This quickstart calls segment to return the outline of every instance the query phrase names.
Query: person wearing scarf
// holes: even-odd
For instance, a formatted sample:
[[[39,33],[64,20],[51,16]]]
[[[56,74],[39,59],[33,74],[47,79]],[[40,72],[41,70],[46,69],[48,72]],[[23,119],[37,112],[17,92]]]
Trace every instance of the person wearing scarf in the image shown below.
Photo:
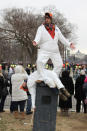
[[[51,59],[54,67],[53,70],[57,75],[58,77],[61,70],[63,64],[61,56],[59,50],[58,44],[58,40],[66,46],[72,48],[70,49],[74,49],[75,48],[73,43],[70,42],[66,40],[64,36],[62,34],[60,30],[57,26],[58,25],[53,24],[52,21],[52,14],[48,12],[46,13],[45,14],[45,22],[43,24],[38,27],[36,35],[34,41],[32,42],[34,46],[38,46],[39,48],[38,47],[37,63],[37,70],[38,72],[41,76],[46,84],[50,83],[51,86],[51,80],[48,76],[46,72],[44,72],[45,65],[49,59]],[[61,84],[59,84],[58,88],[61,89],[59,88],[64,88],[64,86],[61,82]]]

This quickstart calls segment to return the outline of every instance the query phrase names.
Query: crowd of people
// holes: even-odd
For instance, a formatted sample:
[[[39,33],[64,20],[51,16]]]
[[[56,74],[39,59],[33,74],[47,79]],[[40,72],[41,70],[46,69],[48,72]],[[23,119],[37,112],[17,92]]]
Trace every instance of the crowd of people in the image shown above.
[[[11,114],[12,112],[17,119],[18,115],[18,107],[20,107],[20,113],[23,119],[24,117],[24,112],[25,104],[27,101],[26,111],[27,116],[28,114],[32,114],[31,107],[32,103],[31,105],[31,96],[29,92],[29,90],[25,91],[22,89],[21,88],[23,81],[28,79],[28,75],[34,71],[36,67],[33,65],[31,68],[30,64],[24,69],[25,68],[21,65],[13,66],[11,65],[10,67],[6,65],[8,64],[2,64],[0,71],[0,112],[5,112],[4,107],[5,101],[7,97],[7,95],[10,95],[11,99],[10,107],[9,107]]]
[[[16,119],[18,116],[20,111],[20,115],[22,119],[23,118],[25,117],[24,108],[25,110],[25,103],[26,105],[26,114],[32,114],[32,103],[31,96],[29,92],[28,88],[24,90],[24,89],[21,88],[24,80],[28,81],[27,80],[29,75],[33,73],[32,72],[36,70],[36,66],[35,65],[31,66],[29,63],[25,69],[22,65],[18,65],[13,67],[12,64],[8,69],[7,66],[8,65],[2,64],[2,68],[0,70],[0,112],[5,112],[4,106],[7,95],[11,94],[10,95],[11,99],[10,108],[9,106],[10,113],[13,113]],[[69,70],[64,68],[63,68],[62,72],[60,76],[60,79],[63,84],[70,94],[71,96],[65,101],[60,98],[62,97],[59,97],[59,106],[62,114],[68,115],[70,107],[72,110],[72,97],[73,95],[76,100],[76,111],[78,114],[81,110],[81,103],[83,103],[84,114],[85,113],[87,113],[87,95],[86,91],[87,89],[84,92],[84,85],[85,83],[85,88],[87,88],[87,85],[86,69],[82,68],[80,68],[80,71],[77,78],[74,81],[73,77],[70,76],[70,72],[72,71],[72,67],[71,66]],[[52,70],[53,66],[49,64],[46,64],[45,68],[49,70]],[[75,70],[74,71],[75,73]]]

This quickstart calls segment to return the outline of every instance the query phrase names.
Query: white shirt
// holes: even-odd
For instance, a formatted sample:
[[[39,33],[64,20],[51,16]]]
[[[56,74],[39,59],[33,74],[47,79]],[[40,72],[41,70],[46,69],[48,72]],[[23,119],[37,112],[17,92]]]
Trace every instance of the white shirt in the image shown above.
[[[54,40],[46,29],[44,25],[40,25],[42,26],[39,26],[34,40],[38,45],[40,48],[41,49],[49,52],[58,53],[59,51],[58,44],[58,40],[66,46],[70,47],[70,42],[67,40],[66,39],[62,34],[60,30],[56,25],[55,28],[55,33]]]

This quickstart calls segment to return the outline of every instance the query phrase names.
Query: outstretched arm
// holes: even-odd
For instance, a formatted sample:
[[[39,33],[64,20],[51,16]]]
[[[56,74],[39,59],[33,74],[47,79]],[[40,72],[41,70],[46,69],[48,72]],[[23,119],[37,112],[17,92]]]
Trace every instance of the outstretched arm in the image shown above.
[[[65,45],[66,46],[72,49],[75,49],[75,45],[67,40],[63,35],[60,30],[58,27],[58,29],[59,41]]]
[[[33,46],[37,46],[40,42],[42,29],[41,28],[40,26],[37,30],[37,31],[34,41],[32,41]]]

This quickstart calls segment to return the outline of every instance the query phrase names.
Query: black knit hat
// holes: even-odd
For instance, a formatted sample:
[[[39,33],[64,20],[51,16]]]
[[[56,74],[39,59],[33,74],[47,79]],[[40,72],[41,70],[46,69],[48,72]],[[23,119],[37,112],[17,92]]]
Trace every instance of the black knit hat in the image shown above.
[[[45,18],[48,17],[51,19],[52,19],[52,13],[46,12],[45,14]]]

